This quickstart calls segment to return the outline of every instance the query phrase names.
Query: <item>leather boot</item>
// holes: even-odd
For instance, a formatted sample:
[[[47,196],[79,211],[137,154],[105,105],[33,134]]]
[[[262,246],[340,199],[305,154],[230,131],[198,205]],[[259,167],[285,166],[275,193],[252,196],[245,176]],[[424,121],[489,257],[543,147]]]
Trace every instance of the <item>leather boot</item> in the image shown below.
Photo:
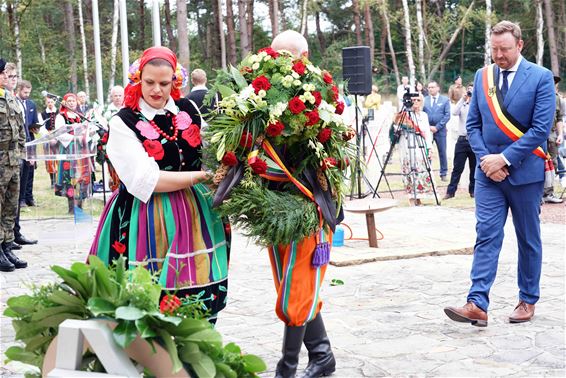
[[[284,338],[283,342],[282,357],[277,364],[275,378],[294,378],[297,370],[300,350],[303,342],[306,326],[301,326],[297,327],[293,326],[285,326]]]
[[[11,243],[3,243],[2,246],[3,251],[5,256],[6,256],[10,263],[12,263],[15,268],[17,269],[26,268],[28,264],[23,260],[22,260],[15,255],[12,251]]]
[[[68,214],[74,214],[74,199],[72,198],[68,198]]]
[[[4,248],[0,246],[0,271],[6,272],[10,272],[15,270],[15,266],[10,261],[7,257],[4,252]]]
[[[312,378],[331,375],[335,371],[336,361],[333,355],[329,339],[327,335],[321,314],[319,313],[317,317],[307,324],[304,339],[304,343],[308,351],[309,361],[307,366],[303,373],[302,378]]]

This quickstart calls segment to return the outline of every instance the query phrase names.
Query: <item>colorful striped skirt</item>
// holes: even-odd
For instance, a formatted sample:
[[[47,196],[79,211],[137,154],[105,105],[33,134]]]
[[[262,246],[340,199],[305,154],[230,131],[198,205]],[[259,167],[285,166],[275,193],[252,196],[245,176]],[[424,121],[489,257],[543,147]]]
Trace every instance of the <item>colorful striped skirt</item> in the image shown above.
[[[90,251],[90,255],[96,255],[107,264],[121,255],[126,257],[130,270],[141,265],[157,276],[158,281],[165,291],[182,298],[187,297],[202,302],[204,308],[210,311],[210,317],[214,318],[219,311],[225,307],[227,294],[230,233],[229,224],[224,222],[212,209],[212,201],[207,187],[200,183],[188,189],[167,193],[154,193],[145,204],[127,192],[123,184],[112,196],[104,208],[95,238]]]

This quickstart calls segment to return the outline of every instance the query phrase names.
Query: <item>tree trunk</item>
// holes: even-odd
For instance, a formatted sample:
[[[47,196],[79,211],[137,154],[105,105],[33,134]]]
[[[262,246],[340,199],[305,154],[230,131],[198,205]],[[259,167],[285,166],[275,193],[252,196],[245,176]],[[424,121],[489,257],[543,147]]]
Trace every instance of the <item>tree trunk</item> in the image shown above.
[[[285,2],[284,0],[280,2],[278,2],[279,7],[280,21],[281,21],[280,25],[280,29],[285,30],[287,29],[288,21],[285,11],[286,10],[285,6]]]
[[[270,0],[269,3],[269,8],[270,16],[272,31],[272,37],[274,37],[279,34],[279,5],[278,0]]]
[[[235,35],[235,27],[233,9],[233,5],[232,0],[226,0],[226,6],[227,10],[226,19],[227,30],[228,42],[228,59],[230,64],[235,65],[237,64],[237,51]]]
[[[444,47],[437,61],[433,67],[430,71],[427,80],[428,81],[432,80],[437,72],[441,62],[443,62],[463,27],[475,3],[475,0],[472,0],[466,11],[461,19],[459,24],[457,28],[452,35],[448,43]]]
[[[14,3],[14,30],[13,28],[14,34],[15,46],[16,58],[16,62],[18,73],[19,80],[21,79],[23,74],[22,69],[23,64],[22,63],[21,41],[20,40],[20,18],[18,15],[19,0],[15,0]]]
[[[410,77],[409,75],[411,87],[415,85],[415,66],[413,58],[412,46],[411,35],[411,27],[409,15],[408,0],[403,0],[404,21],[405,25],[405,43],[407,55],[407,59]]]
[[[543,62],[544,48],[543,30],[544,24],[542,12],[542,0],[536,0],[536,35],[537,41],[536,64],[541,66]]]
[[[84,22],[82,8],[82,0],[78,0],[79,22],[80,31],[82,48],[82,53],[84,81],[84,90],[87,95],[87,99],[90,98],[89,76],[88,67],[87,54],[86,41],[84,29]],[[102,105],[104,104],[99,104]]]
[[[416,0],[416,8],[417,24],[419,33],[418,40],[418,49],[419,63],[420,79],[423,80],[426,76],[425,70],[424,49],[425,34],[423,24],[422,2],[424,0]]]
[[[387,0],[381,0],[381,10],[384,23],[386,29],[388,45],[392,60],[396,81],[397,87],[401,84],[399,71],[397,63],[395,51],[393,46],[391,33],[389,17],[387,5]]]
[[[383,74],[386,75],[387,81],[388,83],[389,79],[388,76],[389,72],[387,62],[386,54],[386,50],[387,34],[385,30],[385,26],[381,29],[380,38],[380,49],[381,65]]]
[[[548,0],[544,0],[544,5],[546,24],[547,24],[548,40],[550,55],[551,69],[554,75],[559,76],[560,72],[560,68],[559,64],[557,47],[553,16],[554,12],[552,10],[552,1]]]
[[[253,38],[254,16],[253,12],[254,6],[254,0],[249,0],[247,1],[246,12],[246,16],[248,35],[248,52],[252,51],[254,49]]]
[[[365,23],[365,33],[367,45],[370,47],[370,53],[372,65],[374,61],[375,47],[375,39],[373,27],[373,23],[371,13],[370,2],[366,1],[364,9]]]
[[[177,32],[179,51],[179,62],[190,74],[190,53],[189,44],[187,16],[187,7],[186,0],[176,0],[177,10],[176,14],[177,18]],[[189,89],[188,86],[184,89],[184,94],[187,94]]]
[[[316,27],[317,37],[320,45],[321,55],[324,56],[326,49],[326,43],[325,39],[324,34],[321,29],[320,22],[320,13],[318,10],[315,14]]]
[[[359,0],[352,0],[353,11],[355,28],[356,40],[358,46],[362,45],[361,28],[360,12],[359,7]]]
[[[174,36],[172,27],[171,22],[171,17],[170,0],[164,0],[164,5],[165,25],[168,38],[169,44],[170,49],[175,52],[177,51],[177,46],[176,39]]]
[[[484,65],[488,66],[491,62],[491,45],[490,41],[491,29],[491,23],[492,5],[491,0],[486,0],[486,9],[485,30],[484,61]]]
[[[465,48],[465,28],[462,32],[461,43],[460,62],[460,70],[459,72],[460,74],[464,72],[464,66]]]
[[[139,0],[140,11],[139,38],[138,43],[139,41],[138,50],[144,50],[145,48],[145,21],[146,23],[145,16],[145,0]]]
[[[246,55],[250,52],[249,45],[249,40],[247,24],[246,17],[246,4],[247,0],[238,0],[238,16],[240,31],[240,43],[241,59],[244,59]]]
[[[76,93],[78,87],[77,82],[77,64],[75,54],[76,56],[76,46],[74,22],[74,15],[73,8],[71,0],[66,0],[64,4],[64,23],[66,31],[66,38],[68,43],[69,53],[68,55],[70,71],[70,79],[71,87],[69,88],[71,92]]]
[[[111,44],[111,56],[110,69],[109,88],[111,89],[115,84],[116,69],[117,53],[117,41],[119,22],[120,15],[119,12],[120,0],[114,0],[113,13],[112,25]]]
[[[220,38],[220,55],[221,65],[222,69],[226,69],[226,43],[225,38],[223,17],[222,8],[222,0],[217,0],[217,5],[218,11],[217,15],[218,25],[218,31]]]
[[[300,30],[300,34],[305,35],[306,35],[307,26],[308,12],[308,0],[303,0],[302,6],[301,9],[301,17]]]

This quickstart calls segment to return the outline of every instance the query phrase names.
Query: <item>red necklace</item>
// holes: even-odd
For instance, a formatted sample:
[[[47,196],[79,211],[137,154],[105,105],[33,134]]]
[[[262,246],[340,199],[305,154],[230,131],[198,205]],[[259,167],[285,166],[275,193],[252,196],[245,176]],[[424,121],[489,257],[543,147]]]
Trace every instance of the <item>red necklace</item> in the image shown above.
[[[150,124],[154,129],[157,132],[163,137],[169,141],[177,141],[177,136],[178,130],[177,119],[176,115],[173,115],[172,120],[173,125],[170,129],[174,132],[171,136],[159,128],[159,126],[155,123],[153,119],[149,121]]]

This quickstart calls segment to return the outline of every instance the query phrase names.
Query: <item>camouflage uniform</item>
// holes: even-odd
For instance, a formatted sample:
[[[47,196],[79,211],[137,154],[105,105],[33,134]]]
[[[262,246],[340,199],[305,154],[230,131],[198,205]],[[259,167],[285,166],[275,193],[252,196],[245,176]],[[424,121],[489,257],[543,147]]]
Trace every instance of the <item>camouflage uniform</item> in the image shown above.
[[[14,239],[14,224],[18,208],[20,177],[19,179],[20,165],[20,160],[24,151],[25,133],[23,126],[23,114],[15,96],[0,87],[0,242],[11,243]]]

